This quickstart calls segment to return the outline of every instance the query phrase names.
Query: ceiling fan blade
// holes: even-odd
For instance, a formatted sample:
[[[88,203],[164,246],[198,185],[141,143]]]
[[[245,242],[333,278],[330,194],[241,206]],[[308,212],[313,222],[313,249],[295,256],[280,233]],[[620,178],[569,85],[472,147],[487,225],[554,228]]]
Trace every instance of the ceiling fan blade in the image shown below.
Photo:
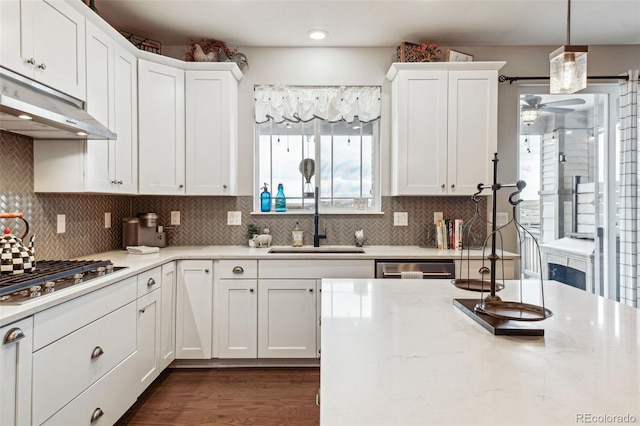
[[[566,114],[575,111],[574,109],[568,108],[547,107],[546,107],[543,107],[539,108],[541,111],[554,113],[561,114]]]
[[[541,96],[527,95],[521,98],[522,101],[531,106],[534,106],[540,103],[541,99]]]
[[[584,99],[578,98],[571,98],[573,99],[568,99],[564,100],[547,102],[540,105],[549,106],[562,106],[575,105],[584,104],[586,103]]]

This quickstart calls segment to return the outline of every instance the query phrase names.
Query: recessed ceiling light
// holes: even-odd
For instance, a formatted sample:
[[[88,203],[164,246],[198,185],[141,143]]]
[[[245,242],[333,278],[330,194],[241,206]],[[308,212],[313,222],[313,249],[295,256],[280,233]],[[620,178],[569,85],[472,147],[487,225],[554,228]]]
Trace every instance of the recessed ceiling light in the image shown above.
[[[324,39],[328,36],[328,32],[324,30],[320,29],[312,29],[307,32],[308,37],[315,40],[320,40]]]
[[[21,114],[18,116],[20,119],[27,120],[32,120],[32,117],[26,114]]]

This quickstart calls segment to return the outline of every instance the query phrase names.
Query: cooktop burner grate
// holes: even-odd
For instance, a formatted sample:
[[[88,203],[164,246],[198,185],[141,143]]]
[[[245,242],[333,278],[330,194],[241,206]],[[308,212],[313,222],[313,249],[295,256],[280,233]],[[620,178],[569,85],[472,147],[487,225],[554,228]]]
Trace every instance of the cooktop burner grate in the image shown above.
[[[93,279],[123,268],[119,267],[113,267],[112,262],[108,260],[46,260],[36,262],[36,271],[17,274],[0,275],[0,302],[7,303],[20,303],[48,293],[52,293],[55,289],[61,289]]]

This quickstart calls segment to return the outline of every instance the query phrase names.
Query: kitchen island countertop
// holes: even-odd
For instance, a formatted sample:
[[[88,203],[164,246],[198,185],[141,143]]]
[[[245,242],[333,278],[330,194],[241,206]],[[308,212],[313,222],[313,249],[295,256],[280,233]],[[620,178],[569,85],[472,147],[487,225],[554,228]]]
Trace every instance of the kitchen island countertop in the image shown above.
[[[553,316],[535,324],[545,330],[545,337],[509,337],[492,335],[452,304],[454,298],[478,298],[479,294],[458,289],[443,280],[371,280],[325,279],[323,283],[320,425],[571,425],[589,423],[640,423],[640,310],[555,282],[545,282],[545,306],[553,311]],[[524,281],[525,302],[540,304],[539,281]],[[518,300],[518,281],[509,281],[506,289],[498,293],[504,300]]]

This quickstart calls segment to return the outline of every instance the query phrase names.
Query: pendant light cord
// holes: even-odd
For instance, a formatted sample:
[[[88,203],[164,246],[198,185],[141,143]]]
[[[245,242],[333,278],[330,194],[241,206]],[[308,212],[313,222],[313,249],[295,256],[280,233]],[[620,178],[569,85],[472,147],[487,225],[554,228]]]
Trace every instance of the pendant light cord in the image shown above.
[[[567,45],[571,45],[570,40],[571,17],[571,0],[568,0],[567,17]]]

